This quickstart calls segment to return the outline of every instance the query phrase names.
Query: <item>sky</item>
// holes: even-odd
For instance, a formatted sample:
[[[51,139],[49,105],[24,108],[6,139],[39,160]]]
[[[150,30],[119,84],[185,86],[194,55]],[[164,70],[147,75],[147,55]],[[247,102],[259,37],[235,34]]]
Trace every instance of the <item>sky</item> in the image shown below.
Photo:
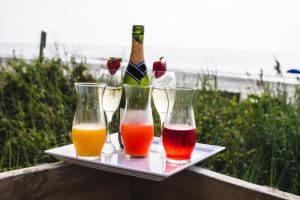
[[[145,24],[145,46],[164,47],[173,47],[252,50],[298,53],[300,46],[300,1],[295,0],[177,0],[101,0],[0,0],[0,43],[38,43],[40,31],[45,30],[48,34],[48,41],[66,44],[95,45],[122,45],[131,46],[131,28],[133,24]]]

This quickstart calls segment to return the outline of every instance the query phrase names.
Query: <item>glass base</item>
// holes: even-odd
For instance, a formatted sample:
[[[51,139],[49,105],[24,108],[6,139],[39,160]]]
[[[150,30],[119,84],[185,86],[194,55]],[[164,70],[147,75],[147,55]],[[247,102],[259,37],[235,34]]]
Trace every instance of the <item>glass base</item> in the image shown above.
[[[190,162],[190,159],[186,160],[176,160],[168,158],[167,157],[167,162],[174,164],[185,164]]]
[[[111,143],[105,143],[102,149],[102,153],[107,154],[112,154],[116,152],[116,150],[115,146]]]

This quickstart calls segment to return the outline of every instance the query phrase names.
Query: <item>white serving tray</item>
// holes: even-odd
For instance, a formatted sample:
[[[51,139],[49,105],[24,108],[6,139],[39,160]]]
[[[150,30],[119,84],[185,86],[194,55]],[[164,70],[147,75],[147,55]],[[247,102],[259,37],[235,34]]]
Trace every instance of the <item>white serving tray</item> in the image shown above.
[[[116,173],[124,174],[137,177],[158,181],[161,181],[213,155],[225,149],[225,147],[198,143],[195,146],[195,148],[192,154],[191,161],[188,163],[179,165],[166,162],[166,157],[164,152],[156,153],[158,152],[149,151],[148,157],[142,158],[127,158],[124,153],[124,151],[119,149],[117,139],[117,133],[111,135],[111,139],[113,143],[117,146],[118,152],[110,156],[106,156],[102,154],[98,159],[82,158],[83,157],[77,158],[73,144],[68,145],[44,151],[49,154],[63,161],[87,167],[99,169]],[[152,145],[157,145],[159,140],[156,136],[153,141]]]

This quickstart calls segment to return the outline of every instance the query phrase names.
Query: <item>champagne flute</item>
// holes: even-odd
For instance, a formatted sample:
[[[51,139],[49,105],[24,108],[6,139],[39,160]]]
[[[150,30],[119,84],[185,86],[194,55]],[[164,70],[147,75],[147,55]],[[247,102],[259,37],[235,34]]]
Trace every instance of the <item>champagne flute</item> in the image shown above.
[[[99,81],[106,84],[106,88],[103,95],[103,109],[105,113],[107,121],[107,128],[106,141],[103,147],[102,152],[102,153],[107,154],[111,154],[115,152],[116,152],[116,148],[112,142],[111,141],[110,133],[111,131],[111,123],[113,116],[115,112],[118,108],[120,103],[123,89],[122,86],[122,75],[121,70],[115,70],[113,73],[107,69],[101,69],[100,74]]]
[[[172,87],[176,87],[176,82],[175,75],[174,71],[168,71],[170,70],[164,71],[157,71],[157,70],[152,72],[152,81],[153,89],[152,96],[154,104],[159,115],[160,120],[161,124],[161,131],[166,117],[168,106],[168,98],[166,90],[166,88]],[[151,150],[154,151],[159,152],[163,151],[162,140],[162,133],[160,136],[158,145],[152,147]]]

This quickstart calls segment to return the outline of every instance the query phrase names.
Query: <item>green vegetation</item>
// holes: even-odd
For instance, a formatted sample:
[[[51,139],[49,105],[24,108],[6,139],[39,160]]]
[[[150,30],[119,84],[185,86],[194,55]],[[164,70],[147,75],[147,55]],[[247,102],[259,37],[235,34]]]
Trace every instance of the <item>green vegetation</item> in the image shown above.
[[[300,194],[300,93],[296,91],[295,98],[291,101],[284,90],[273,92],[265,85],[264,93],[260,96],[253,94],[243,101],[239,102],[235,96],[217,91],[215,85],[208,85],[206,81],[202,81],[204,87],[197,92],[194,101],[194,110],[198,127],[198,142],[225,146],[227,150],[200,164],[203,166],[225,174],[259,184],[272,186],[291,193]],[[76,101],[76,96],[73,83],[77,81],[94,81],[90,75],[86,74],[86,68],[85,64],[63,63],[58,57],[50,60],[44,59],[42,63],[38,60],[28,63],[21,59],[10,59],[4,68],[0,69],[0,171],[4,171],[34,165],[40,163],[55,161],[54,159],[44,154],[43,150],[70,143],[70,133]],[[155,115],[156,128],[159,129],[159,116]]]
[[[88,81],[93,79],[90,75],[83,75],[86,69],[86,65],[73,63],[65,64],[58,58],[50,60],[44,60],[42,64],[38,60],[28,63],[21,59],[10,59],[0,71],[0,171],[2,171],[25,167],[45,162],[53,161],[54,159],[44,154],[43,151],[52,147],[63,145],[70,142],[70,133],[76,102],[76,96],[73,83],[77,81]]]
[[[300,113],[300,94],[298,88],[293,99],[289,99],[285,90],[280,90],[280,84],[276,91],[272,91],[265,82],[263,94],[259,95],[251,94],[245,100],[238,102],[235,96],[230,97],[227,95],[216,90],[214,86],[210,87],[204,85],[195,98],[194,107],[196,117],[196,121],[199,134],[198,139],[199,142],[224,146],[227,148],[225,151],[206,161],[203,165],[213,170],[258,184],[272,186],[291,193],[300,194]]]

